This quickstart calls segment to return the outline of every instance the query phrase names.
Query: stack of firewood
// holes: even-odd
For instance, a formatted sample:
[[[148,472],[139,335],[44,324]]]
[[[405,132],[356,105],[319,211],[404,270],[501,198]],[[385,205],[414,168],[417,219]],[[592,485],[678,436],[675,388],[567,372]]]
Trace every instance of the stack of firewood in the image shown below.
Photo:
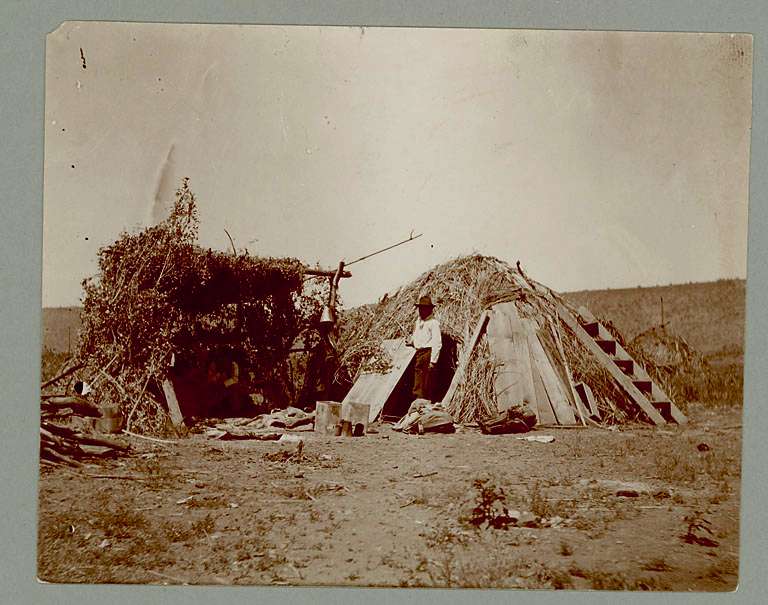
[[[67,418],[72,416],[89,417],[99,418],[101,415],[100,409],[86,399],[78,396],[52,395],[41,395],[41,411],[42,417],[46,419],[59,418]]]
[[[89,457],[105,457],[112,456],[129,451],[129,446],[115,441],[99,438],[62,426],[43,420],[40,429],[40,449],[41,463],[48,465],[67,464],[71,466],[80,466],[82,459]]]
[[[129,450],[129,446],[116,441],[95,437],[80,430],[63,425],[72,423],[73,417],[86,418],[100,418],[102,414],[99,408],[81,396],[71,396],[64,394],[41,394],[40,458],[43,465],[66,464],[72,466],[80,466],[83,459],[90,457],[106,457],[120,454]],[[54,382],[71,373],[72,369],[43,384],[43,388],[51,386]]]

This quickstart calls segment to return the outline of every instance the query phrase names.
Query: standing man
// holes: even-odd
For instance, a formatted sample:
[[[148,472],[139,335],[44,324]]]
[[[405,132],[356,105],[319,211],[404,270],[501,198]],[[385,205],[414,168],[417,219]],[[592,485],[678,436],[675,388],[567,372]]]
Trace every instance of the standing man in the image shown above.
[[[343,398],[342,392],[345,386],[342,378],[338,374],[340,369],[336,343],[333,332],[334,328],[334,322],[332,314],[329,308],[324,308],[318,327],[319,342],[312,351],[306,369],[304,383],[300,397],[300,406],[306,409],[314,409],[317,401],[334,400],[340,400],[339,397]]]
[[[407,344],[416,348],[413,393],[414,398],[419,399],[433,400],[434,372],[439,356],[442,344],[440,325],[433,315],[434,306],[429,296],[422,296],[415,305],[418,309],[419,316],[416,322],[411,341]]]

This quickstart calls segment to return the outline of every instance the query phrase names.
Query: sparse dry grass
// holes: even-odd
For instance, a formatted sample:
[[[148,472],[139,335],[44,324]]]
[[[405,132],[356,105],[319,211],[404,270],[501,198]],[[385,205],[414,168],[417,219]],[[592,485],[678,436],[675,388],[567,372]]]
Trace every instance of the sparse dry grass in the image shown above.
[[[725,495],[731,492],[730,483],[740,478],[740,443],[723,442],[717,451],[710,449],[699,451],[697,445],[704,442],[704,438],[699,439],[678,439],[660,443],[653,456],[656,476],[663,481],[674,484],[678,483],[711,482],[719,486],[718,493]]]
[[[400,586],[456,588],[544,588],[562,589],[574,586],[566,570],[525,559],[514,549],[519,540],[503,532],[467,532],[448,525],[443,525],[425,535],[425,545],[429,552],[420,556],[414,569],[407,570]]]
[[[670,571],[674,568],[667,563],[663,557],[659,557],[652,559],[645,562],[641,565],[641,568],[646,571],[654,571],[661,572]]]
[[[631,578],[620,572],[606,572],[598,570],[586,571],[585,577],[590,581],[592,590],[623,591],[660,591],[667,590],[667,586],[660,580],[654,577]]]
[[[41,485],[41,577],[55,581],[92,582],[217,582],[233,584],[314,583],[330,577],[332,583],[445,587],[552,588],[644,590],[726,590],[736,582],[728,567],[738,546],[738,432],[718,428],[738,423],[734,410],[726,421],[710,413],[693,417],[687,427],[620,431],[560,431],[556,443],[535,448],[502,438],[481,440],[488,453],[459,461],[462,469],[453,476],[436,463],[438,474],[416,481],[411,478],[414,461],[443,453],[449,466],[472,442],[469,435],[431,440],[402,438],[398,455],[392,455],[389,441],[346,442],[342,441],[310,465],[264,461],[263,454],[274,450],[259,443],[250,448],[210,443],[178,447],[185,458],[169,455],[128,459],[126,471],[142,473],[142,481],[119,482],[79,480],[57,472]],[[463,524],[467,509],[476,506],[472,478],[484,477],[503,490],[505,507],[545,517],[524,528],[510,522],[506,530]],[[682,540],[692,520],[683,520],[693,511],[701,511],[710,531],[696,534],[721,543],[715,548]],[[687,461],[697,476],[689,483],[662,480],[659,476],[686,477],[687,470],[658,471],[657,453]],[[617,498],[613,480],[648,484],[638,497]],[[323,464],[340,457],[342,467],[326,469]],[[71,493],[67,477],[78,482],[77,495]],[[230,500],[239,503],[238,508],[223,507]],[[553,516],[562,516],[564,522],[549,523]],[[370,467],[378,455],[385,462]],[[247,464],[245,475],[235,464]],[[578,449],[581,459],[569,454]]]

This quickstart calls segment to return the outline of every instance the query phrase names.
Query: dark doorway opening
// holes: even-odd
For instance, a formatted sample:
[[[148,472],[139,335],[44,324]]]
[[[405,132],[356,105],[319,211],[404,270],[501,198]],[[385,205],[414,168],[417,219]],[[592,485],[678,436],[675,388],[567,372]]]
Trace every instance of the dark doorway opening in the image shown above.
[[[436,369],[433,375],[434,384],[433,385],[434,401],[442,401],[449,387],[457,366],[458,341],[450,335],[442,333],[442,346]],[[381,419],[385,421],[394,421],[398,420],[407,413],[409,407],[413,401],[412,391],[414,378],[414,364],[413,359],[382,409]]]

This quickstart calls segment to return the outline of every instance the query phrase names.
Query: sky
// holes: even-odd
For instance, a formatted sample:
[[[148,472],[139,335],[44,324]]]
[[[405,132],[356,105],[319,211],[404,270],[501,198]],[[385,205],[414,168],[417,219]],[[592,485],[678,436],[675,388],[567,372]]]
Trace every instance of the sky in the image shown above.
[[[346,307],[372,302],[441,262],[475,252],[522,264],[528,275],[558,291],[644,286],[746,276],[749,145],[750,141],[752,38],[744,35],[458,29],[190,25],[68,22],[47,37],[46,66],[43,268],[43,307],[80,304],[82,279],[97,272],[97,251],[124,231],[137,231],[165,217],[181,178],[188,176],[200,208],[200,245],[228,251],[228,231],[237,247],[255,255],[294,258],[331,268],[421,232],[423,237],[351,267],[353,277],[342,281],[341,295]]]

